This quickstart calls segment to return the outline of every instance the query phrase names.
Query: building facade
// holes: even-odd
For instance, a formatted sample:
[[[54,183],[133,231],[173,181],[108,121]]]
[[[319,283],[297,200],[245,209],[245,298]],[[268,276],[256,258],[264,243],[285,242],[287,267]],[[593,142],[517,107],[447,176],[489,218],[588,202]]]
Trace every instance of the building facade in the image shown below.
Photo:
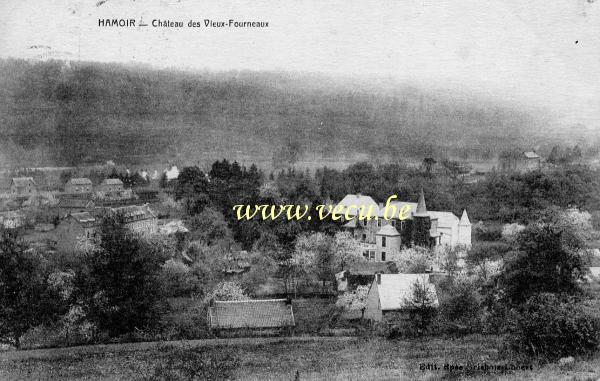
[[[28,197],[33,196],[37,194],[37,185],[32,177],[19,177],[17,178],[12,178],[10,186],[11,191],[11,195],[15,197]]]
[[[444,245],[452,247],[461,246],[469,247],[471,243],[471,224],[465,209],[460,219],[451,212],[435,211],[427,211],[424,194],[422,191],[417,203],[410,202],[394,201],[387,204],[393,212],[386,216],[386,211],[384,205],[377,204],[371,197],[363,195],[348,195],[336,206],[337,210],[348,212],[350,219],[342,226],[361,242],[363,254],[368,260],[381,261],[395,260],[399,252],[406,247],[417,246],[430,247]],[[374,218],[368,220],[360,217],[370,210]]]
[[[65,185],[65,193],[74,194],[88,194],[92,193],[93,188],[92,187],[92,183],[90,179],[84,178],[71,178]]]

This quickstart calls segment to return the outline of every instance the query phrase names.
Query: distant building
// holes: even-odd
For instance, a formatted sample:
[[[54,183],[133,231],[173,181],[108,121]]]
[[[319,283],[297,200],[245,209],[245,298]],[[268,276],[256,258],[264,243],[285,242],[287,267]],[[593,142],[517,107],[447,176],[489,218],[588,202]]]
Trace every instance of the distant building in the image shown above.
[[[154,211],[146,204],[140,206],[136,205],[113,208],[110,209],[111,213],[120,214],[124,217],[126,226],[133,231],[140,234],[147,235],[158,233],[158,218]]]
[[[118,193],[123,191],[124,187],[123,183],[120,179],[110,178],[102,181],[99,188],[101,192],[108,193]]]
[[[353,291],[359,286],[367,286],[371,284],[376,274],[393,274],[398,273],[397,265],[393,262],[360,262],[349,265],[345,270],[340,272],[335,275],[337,283],[337,290],[340,292]]]
[[[66,198],[61,198],[59,202],[56,207],[58,217],[61,219],[65,218],[68,214],[85,212],[89,212],[94,210],[95,204],[92,200],[79,198],[72,198],[68,197]]]
[[[218,301],[211,301],[208,310],[208,321],[209,327],[213,330],[270,329],[280,329],[285,328],[292,329],[295,325],[293,310],[291,301],[286,299],[271,299],[269,300]]]
[[[27,197],[32,196],[37,194],[37,185],[32,177],[19,177],[17,178],[12,178],[10,187],[11,189],[11,195],[18,197]]]
[[[505,152],[499,155],[498,164],[498,168],[500,171],[519,172],[523,172],[535,170],[539,170],[541,167],[541,157],[536,153],[532,151],[521,152],[513,151]]]
[[[117,208],[97,208],[92,212],[89,211],[69,214],[60,222],[56,230],[57,248],[68,252],[73,251],[78,251],[80,247],[85,241],[92,242],[97,238],[97,232],[102,221],[102,217],[108,214],[119,214],[124,217],[125,227],[136,233],[143,235],[148,235],[158,233],[158,220],[155,213],[146,205],[140,206],[129,206]]]
[[[87,194],[92,193],[92,183],[90,179],[86,178],[71,178],[65,185],[65,193],[74,194]]]
[[[434,284],[430,282],[429,274],[377,274],[371,285],[368,293],[366,306],[363,318],[379,322],[399,322],[408,320],[410,311],[413,306],[412,303],[414,288],[417,282],[428,290],[432,298],[432,306],[437,308],[438,304],[436,289]]]
[[[390,205],[396,208],[394,215],[385,216],[385,206],[377,204],[371,197],[363,195],[348,195],[335,207],[347,212],[351,219],[343,225],[355,238],[361,241],[362,245],[363,256],[369,260],[376,261],[392,261],[397,259],[397,255],[403,247],[419,246],[430,247],[442,245],[454,246],[471,246],[471,224],[465,209],[460,219],[451,212],[435,211],[428,211],[426,205],[423,192],[421,192],[418,203],[398,201],[391,202]],[[358,218],[370,209],[373,215],[378,217],[370,220]],[[405,219],[400,221],[400,211],[404,208],[409,209]]]
[[[85,242],[94,242],[97,238],[97,229],[99,225],[99,219],[90,212],[82,212],[78,213],[73,213],[68,215],[60,222],[55,231],[55,235],[57,244],[57,249],[64,252],[70,252],[79,251]]]

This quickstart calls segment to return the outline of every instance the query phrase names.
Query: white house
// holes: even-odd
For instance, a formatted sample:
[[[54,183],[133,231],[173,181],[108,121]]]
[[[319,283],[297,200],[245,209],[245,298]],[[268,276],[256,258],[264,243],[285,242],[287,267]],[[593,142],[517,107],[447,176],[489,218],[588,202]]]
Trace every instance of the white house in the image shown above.
[[[402,315],[410,309],[415,285],[418,284],[425,287],[429,292],[432,298],[432,306],[435,307],[439,306],[435,285],[430,282],[430,274],[376,274],[369,290],[364,316],[367,319],[380,322],[389,320],[397,320],[399,314]]]
[[[335,207],[339,214],[347,214],[351,218],[342,226],[352,233],[354,237],[362,242],[363,248],[363,254],[368,260],[385,261],[392,260],[403,246],[411,246],[415,244],[422,246],[432,246],[447,245],[452,247],[461,246],[471,246],[471,224],[466,210],[463,211],[461,219],[451,212],[427,210],[423,192],[420,193],[419,202],[391,201],[386,204],[377,204],[370,196],[362,195],[346,195]],[[429,232],[427,237],[416,237],[414,227],[419,224],[426,227],[423,231]],[[374,218],[369,220],[359,218],[369,213]]]

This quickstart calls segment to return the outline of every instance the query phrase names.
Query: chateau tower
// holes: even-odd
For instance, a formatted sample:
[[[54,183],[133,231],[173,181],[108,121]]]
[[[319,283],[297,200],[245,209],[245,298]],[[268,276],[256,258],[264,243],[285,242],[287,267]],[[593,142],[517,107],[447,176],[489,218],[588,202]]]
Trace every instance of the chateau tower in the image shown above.
[[[458,231],[458,245],[464,245],[471,246],[471,224],[467,214],[466,210],[463,210],[463,212],[459,222]]]
[[[414,245],[425,247],[429,247],[431,243],[430,237],[431,221],[430,217],[427,211],[423,189],[421,189],[419,198],[417,208],[413,216],[413,220],[412,239]]]

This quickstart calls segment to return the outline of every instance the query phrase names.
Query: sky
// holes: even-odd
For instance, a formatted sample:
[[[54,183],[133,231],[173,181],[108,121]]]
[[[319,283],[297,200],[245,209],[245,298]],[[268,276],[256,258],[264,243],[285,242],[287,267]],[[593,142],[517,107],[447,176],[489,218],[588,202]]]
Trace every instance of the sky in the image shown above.
[[[314,0],[202,0],[2,0],[0,7],[0,56],[39,59],[55,58],[71,60],[135,63],[142,63],[162,68],[214,70],[276,70],[326,73],[365,77],[389,77],[425,87],[454,89],[546,109],[564,126],[581,123],[594,130],[600,129],[600,0],[529,0],[402,0],[386,1],[356,0],[330,1]],[[98,18],[133,18],[150,24],[154,19],[188,22],[205,20],[268,21],[270,27],[259,29],[208,28],[103,28],[98,26]]]

